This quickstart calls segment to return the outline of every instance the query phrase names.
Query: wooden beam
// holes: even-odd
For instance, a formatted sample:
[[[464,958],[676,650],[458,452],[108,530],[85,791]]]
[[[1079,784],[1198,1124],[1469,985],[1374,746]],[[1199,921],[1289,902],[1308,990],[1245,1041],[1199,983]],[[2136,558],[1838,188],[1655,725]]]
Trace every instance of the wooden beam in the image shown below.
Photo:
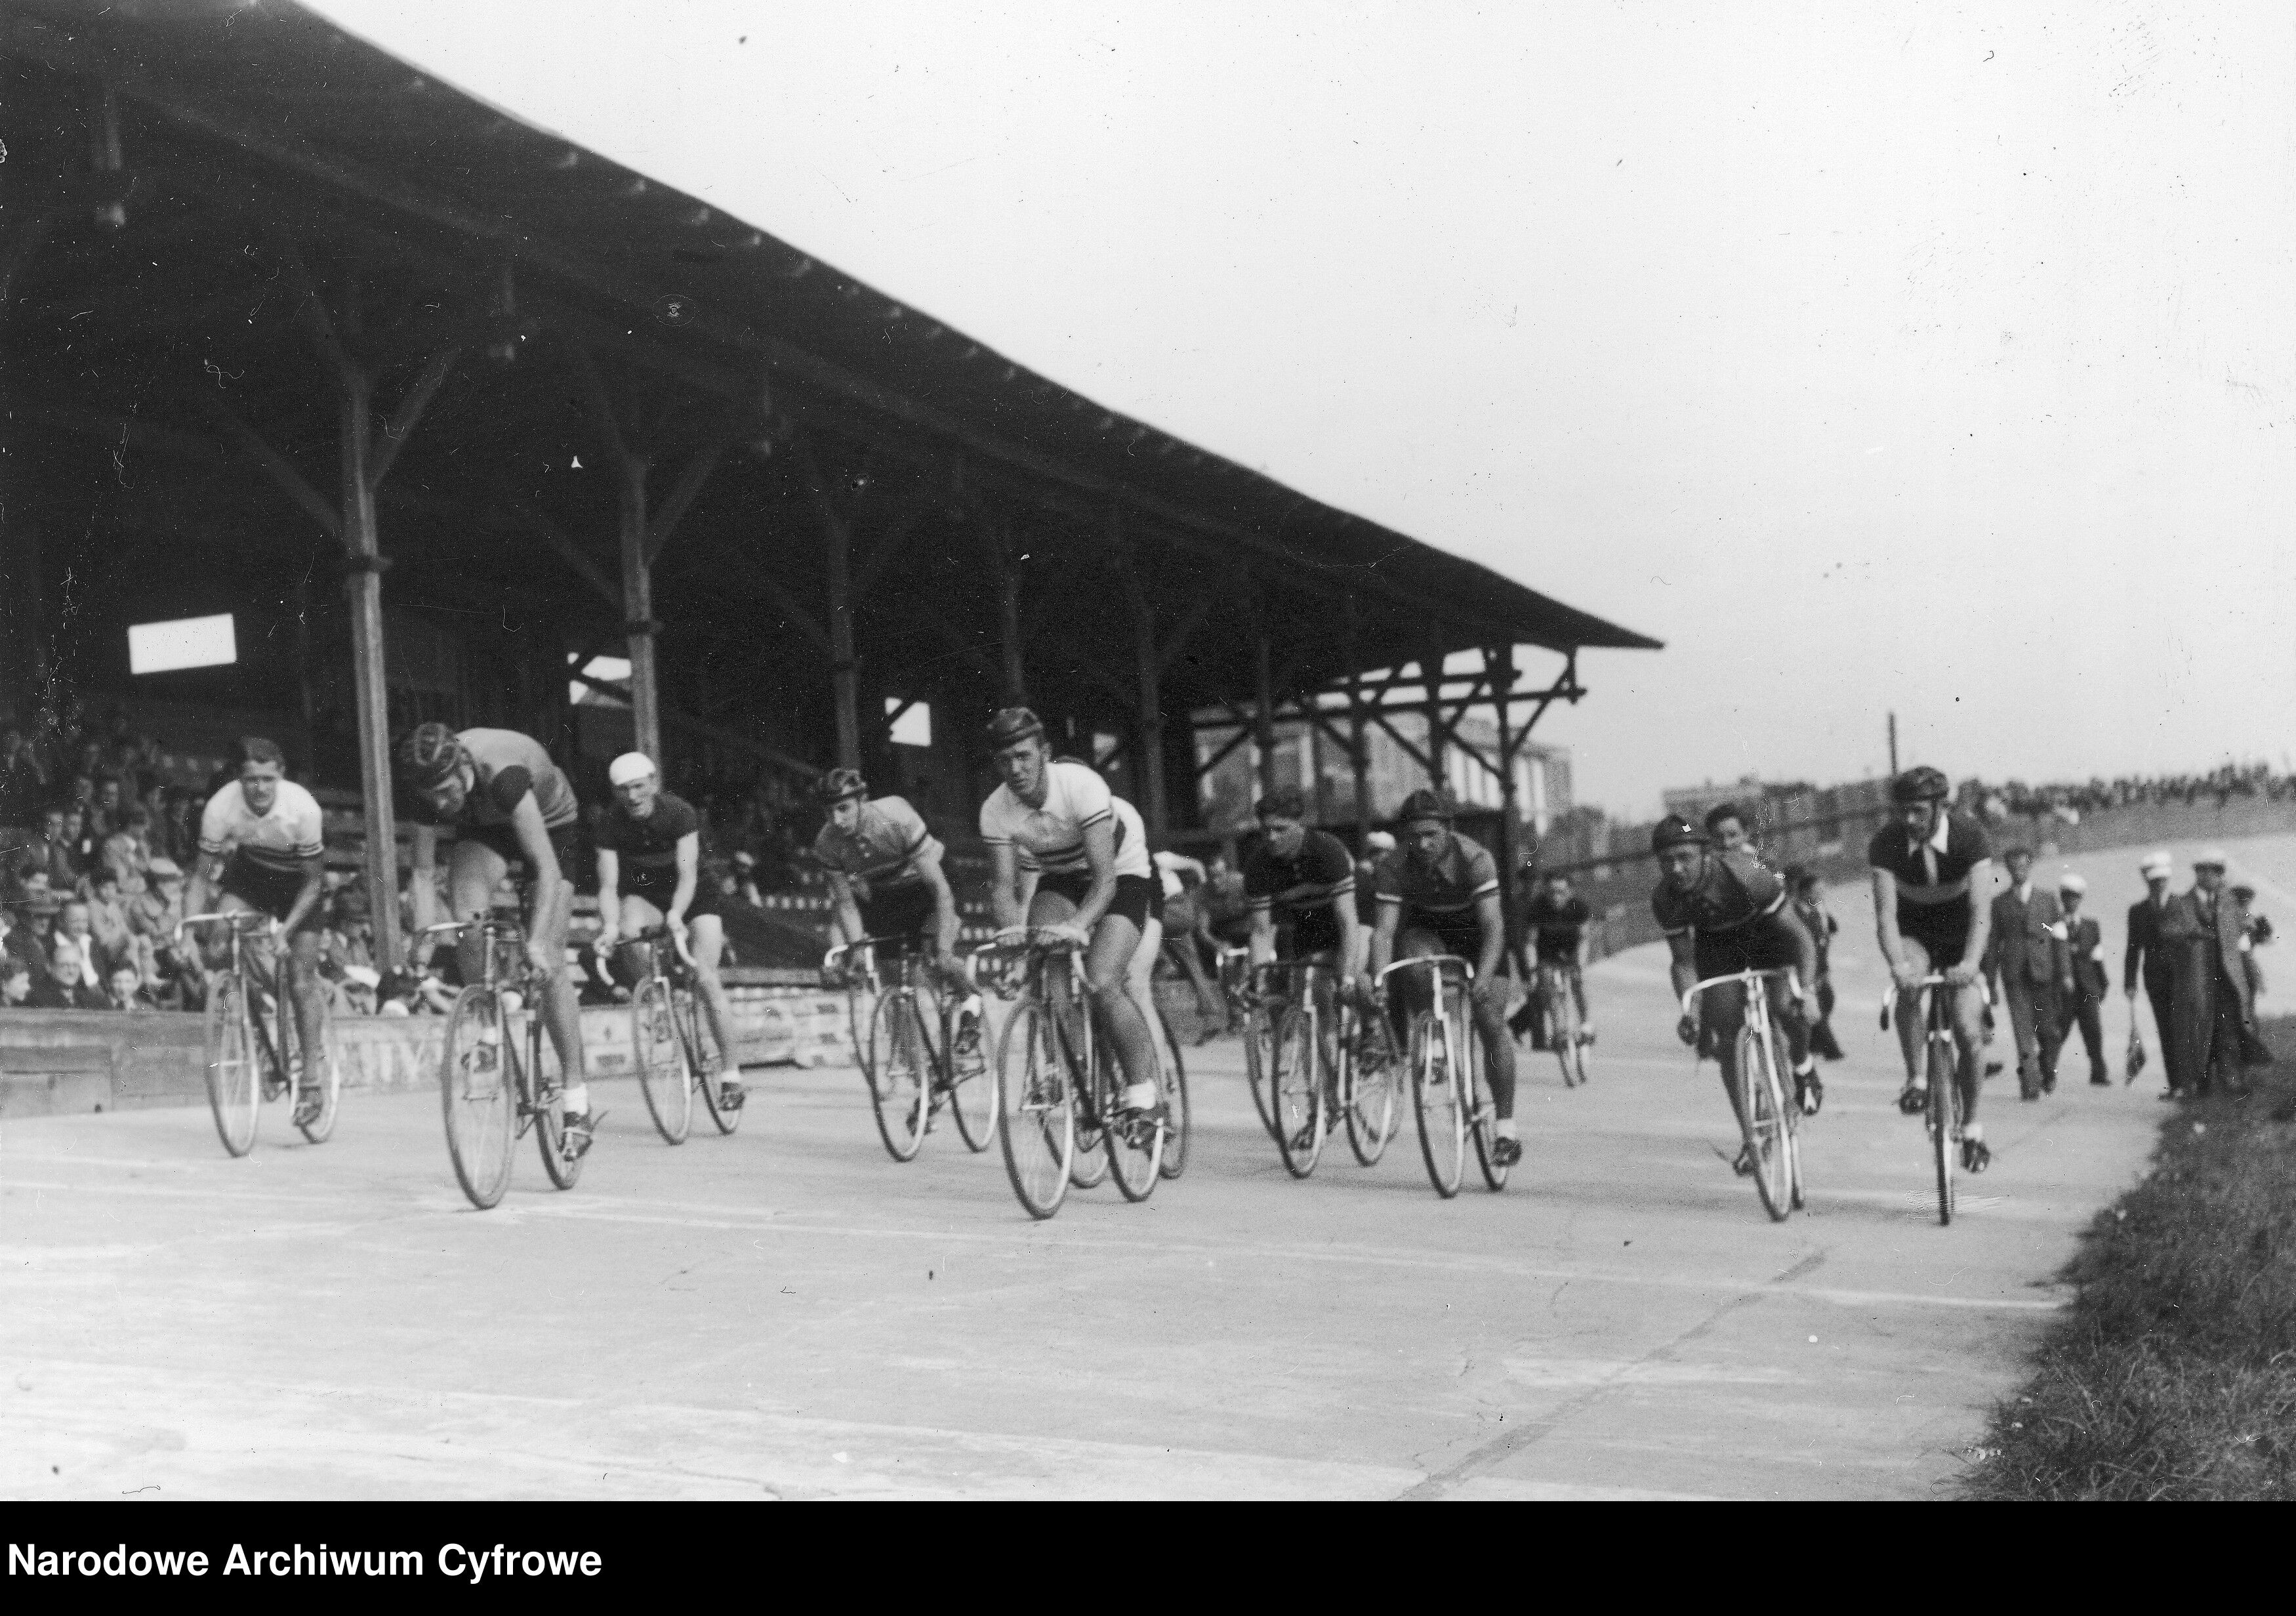
[[[202,408],[209,414],[232,446],[260,470],[334,540],[348,544],[343,511],[323,497],[296,467],[229,408],[221,397],[211,389],[201,389],[195,395]]]
[[[1189,642],[1208,619],[1210,610],[1210,600],[1199,595],[1192,603],[1179,621],[1154,652],[1155,666],[1159,674],[1168,671],[1175,661],[1183,654]]]
[[[829,543],[826,575],[829,611],[828,635],[839,766],[861,767],[859,720],[857,708],[857,661],[855,646],[850,578],[850,529],[832,498],[810,444],[800,434],[794,446],[806,489]]]
[[[510,503],[502,512],[494,513],[496,521],[519,525],[541,539],[594,594],[619,614],[624,609],[621,591],[599,565],[579,548],[572,538],[542,512],[521,501]]]
[[[669,728],[750,755],[808,780],[817,777],[824,771],[814,764],[741,734],[723,728],[675,709],[664,709],[660,720]],[[630,701],[633,693],[627,685],[594,678],[575,669],[568,675],[573,681],[620,700]]]
[[[1199,781],[1212,771],[1251,735],[1250,727],[1242,727],[1209,758],[1198,763],[1195,769],[1195,774]]]
[[[398,904],[397,851],[381,595],[381,561],[374,503],[374,483],[367,460],[373,443],[366,378],[354,367],[345,373],[340,391],[341,537],[348,554],[349,570],[344,585],[350,603],[355,702],[365,829],[365,866],[379,965],[388,971],[403,964]]]
[[[666,772],[668,765],[661,751],[660,706],[656,659],[656,637],[659,627],[652,616],[651,569],[646,556],[648,462],[627,454],[617,462],[619,530],[626,651],[632,666],[631,683],[635,745]]]
[[[378,487],[435,396],[461,357],[463,349],[449,345],[432,353],[405,395],[383,422],[371,458],[370,473]]]
[[[650,520],[646,540],[646,562],[650,567],[658,561],[663,548],[690,508],[713,471],[746,423],[728,414],[686,461],[666,498]]]
[[[353,365],[338,334],[332,315],[309,272],[291,234],[283,226],[274,224],[267,233],[274,254],[279,258],[284,274],[298,299],[295,316],[306,325],[335,381],[340,384]]]
[[[772,602],[790,625],[797,629],[826,658],[833,654],[830,635],[818,620],[808,612],[789,590],[760,570],[750,573],[745,581],[759,588]]]
[[[879,537],[853,579],[853,595],[857,604],[871,597],[891,561],[902,551],[922,521],[923,508],[913,506]]]
[[[578,342],[568,345],[587,414],[603,443],[604,455],[609,463],[619,465],[631,455],[614,404],[587,345]]]

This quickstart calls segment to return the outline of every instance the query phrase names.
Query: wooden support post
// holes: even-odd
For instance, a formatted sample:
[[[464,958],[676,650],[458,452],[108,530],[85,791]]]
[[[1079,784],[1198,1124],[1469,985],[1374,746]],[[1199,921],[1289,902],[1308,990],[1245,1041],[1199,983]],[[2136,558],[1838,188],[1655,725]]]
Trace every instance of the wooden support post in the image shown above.
[[[998,591],[1001,658],[1006,705],[1026,706],[1029,703],[1024,659],[1025,638],[1021,626],[1020,581],[1012,552],[1009,523],[1002,515],[991,515],[985,520],[986,536]]]
[[[1497,854],[1500,874],[1502,906],[1506,934],[1512,939],[1519,935],[1519,865],[1521,860],[1520,808],[1515,783],[1514,760],[1522,735],[1511,728],[1509,701],[1515,677],[1512,646],[1483,647],[1482,655],[1486,678],[1492,691],[1497,730],[1497,758],[1501,780],[1501,812]]]
[[[827,580],[831,657],[837,735],[837,757],[840,767],[859,768],[862,762],[858,707],[858,683],[850,572],[850,532],[847,522],[832,517],[829,521]]]
[[[619,504],[622,600],[627,654],[631,666],[630,686],[636,748],[664,769],[656,644],[659,625],[652,617],[652,570],[648,554],[647,460],[626,448],[619,457]]]
[[[365,865],[377,962],[383,970],[396,969],[404,962],[398,898],[398,867],[381,576],[388,563],[381,554],[370,459],[373,442],[371,379],[357,365],[346,364],[339,373],[342,521],[352,636],[354,689],[365,825]]]
[[[1420,664],[1428,702],[1426,754],[1431,785],[1439,792],[1448,792],[1447,732],[1440,710],[1445,652],[1432,648],[1421,652]]]
[[[1346,689],[1349,706],[1349,755],[1352,767],[1358,854],[1363,850],[1363,838],[1372,829],[1372,805],[1369,775],[1368,732],[1357,654],[1359,620],[1357,597],[1349,592],[1344,602],[1346,664],[1349,670]]]
[[[1253,716],[1253,736],[1259,751],[1258,788],[1263,797],[1273,790],[1275,740],[1274,719],[1274,687],[1271,645],[1264,612],[1255,620],[1254,637],[1255,707]]]
[[[1131,598],[1135,633],[1137,743],[1136,759],[1144,800],[1141,804],[1147,833],[1152,841],[1161,842],[1168,830],[1167,790],[1164,766],[1164,721],[1160,702],[1160,677],[1163,660],[1156,633],[1156,615],[1130,556],[1126,558],[1124,575]]]

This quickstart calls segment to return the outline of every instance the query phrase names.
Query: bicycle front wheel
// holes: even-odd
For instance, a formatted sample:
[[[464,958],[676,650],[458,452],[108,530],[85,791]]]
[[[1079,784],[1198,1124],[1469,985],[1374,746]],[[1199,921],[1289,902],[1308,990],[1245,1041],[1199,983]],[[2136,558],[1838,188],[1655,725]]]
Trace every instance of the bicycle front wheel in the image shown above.
[[[563,1088],[560,1075],[551,1070],[548,1064],[555,1056],[548,1039],[529,1030],[538,1023],[538,1012],[530,1007],[522,1013],[530,1020],[528,1046],[533,1063],[531,1072],[522,1070],[524,1062],[512,1043],[513,1073],[520,1077],[520,1091],[528,1096],[537,1120],[537,1137],[545,1170],[553,1184],[561,1190],[572,1190],[580,1177],[589,1142],[571,1140],[565,1128]],[[518,1029],[514,1025],[506,1028],[506,1038],[516,1039]]]
[[[1320,1070],[1317,1021],[1312,1006],[1301,1002],[1285,1009],[1276,1041],[1271,1088],[1277,1145],[1287,1171],[1297,1179],[1310,1177],[1320,1157],[1324,1134],[1323,1078]]]
[[[1957,1060],[1953,1041],[1932,1038],[1928,1046],[1929,1095],[1928,1129],[1931,1136],[1939,1223],[1949,1226],[1957,1209],[1956,1147],[1961,1118],[1956,1077]]]
[[[1264,1006],[1255,1005],[1246,1014],[1242,1034],[1248,1080],[1256,1112],[1268,1136],[1281,1144],[1277,1123],[1271,1103],[1273,1075],[1276,1061],[1276,1021]]]
[[[1414,1016],[1411,1032],[1411,1065],[1414,1107],[1423,1160],[1434,1189],[1446,1200],[1456,1195],[1463,1181],[1465,1150],[1465,1115],[1447,1023],[1430,1012],[1420,1012]]]
[[[1467,1080],[1464,1090],[1469,1101],[1469,1127],[1479,1169],[1488,1189],[1495,1194],[1505,1189],[1513,1169],[1496,1162],[1496,1121],[1495,1104],[1484,1070],[1484,1054],[1476,1028],[1471,1022],[1455,1026],[1453,1036]]]
[[[1078,997],[1054,996],[1050,1020],[1056,1048],[1066,1063],[1073,1093],[1075,1144],[1070,1165],[1070,1182],[1078,1188],[1094,1189],[1104,1181],[1111,1167],[1106,1150],[1106,1123],[1113,1097],[1094,1068],[1098,1048],[1088,1007]]]
[[[1573,1087],[1584,1080],[1578,1038],[1579,1028],[1575,1002],[1571,999],[1568,984],[1563,982],[1547,996],[1546,1027],[1550,1047],[1555,1054],[1566,1088]]]
[[[1192,1132],[1187,1081],[1179,1044],[1169,1025],[1160,1014],[1159,1022],[1162,1031],[1164,1063],[1161,1080],[1167,1112],[1165,1141],[1160,1171],[1166,1179],[1177,1179],[1185,1170]]]
[[[332,1136],[338,1117],[341,1075],[332,1041],[332,1000],[324,990],[317,995],[317,1025],[314,1048],[303,1050],[301,1079],[295,1100],[296,1124],[308,1143],[323,1144]],[[293,1022],[291,1005],[282,1025]],[[306,1115],[307,1100],[314,1108]]]
[[[245,980],[235,973],[226,972],[214,977],[207,1012],[206,1084],[215,1123],[222,1144],[231,1157],[243,1157],[251,1148],[257,1134],[261,1095],[261,1060],[250,1019],[251,1012]]]
[[[995,1138],[1000,1087],[996,1068],[988,1058],[986,1010],[968,1011],[960,1007],[952,1018],[949,1082],[949,1104],[960,1135],[970,1150],[977,1153],[986,1150]]]
[[[740,1125],[744,1105],[727,1103],[720,1085],[727,1065],[697,996],[690,988],[679,988],[672,993],[674,1019],[692,1083],[701,1094],[705,1111],[720,1135],[732,1135]]]
[[[1743,1141],[1757,1193],[1773,1221],[1783,1221],[1791,1211],[1791,1170],[1786,1143],[1784,1102],[1767,1041],[1759,1037],[1751,1022],[1740,1028],[1737,1038],[1738,1089],[1736,1098]]]
[[[1353,1041],[1345,1057],[1351,1066],[1350,1097],[1345,1118],[1351,1149],[1361,1166],[1374,1166],[1382,1158],[1398,1127],[1398,1087],[1401,1074],[1390,1024],[1382,1010],[1365,1017],[1350,1011],[1348,1017]]]
[[[692,1121],[692,1079],[682,1039],[676,1026],[668,985],[659,974],[652,974],[641,982],[630,1003],[633,1058],[640,1078],[643,1096],[657,1130],[668,1144],[675,1146],[688,1138]]]
[[[922,1032],[916,999],[910,991],[896,988],[881,995],[870,1021],[867,1044],[873,1113],[883,1144],[894,1160],[906,1163],[914,1158],[922,1146],[929,1120],[931,1083],[931,1057]]]
[[[499,999],[484,987],[465,987],[457,997],[444,1034],[440,1090],[450,1158],[465,1195],[480,1210],[492,1208],[501,1201],[510,1180],[512,1149],[517,1130],[516,1095],[510,1078]]]
[[[1007,1020],[999,1043],[996,1064],[1001,1098],[996,1121],[1009,1180],[1023,1207],[1037,1219],[1051,1218],[1058,1210],[1067,1192],[1075,1145],[1073,1097],[1065,1061],[1046,1015],[1033,1003],[1022,1002]]]

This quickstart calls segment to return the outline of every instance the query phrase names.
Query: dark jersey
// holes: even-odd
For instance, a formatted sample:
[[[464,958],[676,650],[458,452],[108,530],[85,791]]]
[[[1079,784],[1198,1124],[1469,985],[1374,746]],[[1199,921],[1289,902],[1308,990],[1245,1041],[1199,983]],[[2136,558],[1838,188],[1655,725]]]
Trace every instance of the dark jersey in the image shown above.
[[[1543,889],[1529,900],[1523,912],[1524,924],[1532,935],[1538,956],[1542,958],[1574,958],[1592,914],[1585,900],[1575,893],[1557,905]]]
[[[1374,882],[1379,903],[1400,905],[1405,910],[1440,915],[1472,914],[1482,897],[1497,893],[1499,887],[1496,861],[1488,851],[1467,837],[1454,833],[1445,852],[1431,863],[1420,865],[1405,848],[1389,854],[1381,861]]]
[[[1901,931],[1964,933],[1972,923],[1971,877],[1975,866],[1991,857],[1990,840],[1976,819],[1960,813],[1948,813],[1931,838],[1914,844],[1900,825],[1884,825],[1868,842],[1869,866],[1890,872],[1898,888],[1897,918]]]
[[[1710,851],[1701,881],[1687,892],[1677,890],[1671,882],[1662,878],[1652,896],[1652,915],[1663,931],[1670,937],[1690,932],[1707,934],[1734,931],[1776,914],[1786,906],[1786,895],[1782,879],[1749,854],[1734,851]]]
[[[539,742],[519,732],[490,728],[472,728],[459,732],[457,737],[472,760],[477,779],[452,823],[482,828],[511,825],[519,800],[532,793],[546,830],[558,831],[576,824],[580,810],[570,782]]]
[[[697,811],[684,800],[665,791],[657,794],[652,812],[643,819],[633,816],[618,799],[603,817],[595,839],[599,851],[613,851],[618,857],[618,885],[620,892],[647,898],[658,907],[666,908],[677,889],[676,847],[683,836],[699,832],[701,824]]]
[[[1277,858],[1262,839],[1243,859],[1244,890],[1253,915],[1269,914],[1279,926],[1289,925],[1294,956],[1336,948],[1341,940],[1341,927],[1329,908],[1332,899],[1352,904],[1355,891],[1353,860],[1338,839],[1321,830],[1307,829],[1296,854],[1289,859]],[[1323,897],[1302,903],[1288,904],[1278,901],[1281,893],[1302,884],[1329,888]]]

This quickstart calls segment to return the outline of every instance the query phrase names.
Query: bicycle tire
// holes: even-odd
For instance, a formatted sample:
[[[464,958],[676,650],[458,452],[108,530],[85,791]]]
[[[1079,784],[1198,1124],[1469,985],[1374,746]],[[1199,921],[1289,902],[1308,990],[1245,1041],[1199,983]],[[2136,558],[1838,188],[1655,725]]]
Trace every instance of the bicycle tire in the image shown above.
[[[1282,1161],[1292,1177],[1302,1180],[1311,1175],[1320,1157],[1324,1136],[1324,1111],[1317,1023],[1313,1005],[1303,1001],[1287,1006],[1279,1026],[1270,1097],[1277,1122],[1276,1139]]]
[[[1938,1213],[1939,1226],[1950,1226],[1957,1210],[1956,1135],[1960,1120],[1956,1053],[1949,1037],[1942,1046],[1933,1037],[1927,1046],[1930,1074],[1929,1131],[1931,1136]]]
[[[1463,1112],[1447,1053],[1447,1034],[1440,1019],[1429,1010],[1414,1013],[1411,1032],[1411,1066],[1414,1110],[1423,1161],[1432,1185],[1440,1197],[1447,1200],[1458,1194],[1464,1175],[1465,1145]]]
[[[1079,998],[1063,1007],[1056,997],[1048,1007],[1054,1047],[1067,1063],[1075,1105],[1074,1128],[1075,1145],[1070,1156],[1070,1182],[1077,1188],[1094,1189],[1105,1181],[1111,1166],[1104,1149],[1104,1129],[1102,1121],[1111,1099],[1096,1063],[1096,1043],[1088,1007]]]
[[[1379,1163],[1397,1128],[1398,1066],[1390,1027],[1382,1013],[1365,1019],[1352,1010],[1343,1014],[1343,1022],[1357,1029],[1355,1043],[1343,1057],[1348,1062],[1349,1103],[1344,1116],[1351,1150],[1361,1166],[1368,1168]],[[1360,1050],[1366,1046],[1377,1058],[1366,1064]]]
[[[442,1043],[440,1092],[450,1158],[459,1184],[474,1206],[484,1210],[498,1204],[510,1182],[512,1150],[518,1129],[516,1092],[509,1076],[499,1004],[491,991],[482,987],[465,987],[458,995],[448,1017]]]
[[[207,1012],[206,1086],[219,1139],[231,1158],[243,1157],[253,1146],[258,1128],[262,1086],[259,1054],[250,1019],[249,996],[242,978],[226,972],[214,977]]]
[[[1134,1112],[1112,1118],[1102,1135],[1103,1152],[1119,1192],[1128,1202],[1143,1202],[1152,1194],[1160,1180],[1165,1131],[1161,1121],[1151,1114]]]
[[[1064,1059],[1051,1032],[1049,1020],[1034,1003],[1022,1002],[1007,1020],[1000,1037],[996,1059],[998,1088],[1003,1100],[997,1112],[997,1128],[1009,1181],[1021,1204],[1033,1218],[1046,1219],[1056,1214],[1069,1188],[1075,1143],[1073,1094]]]
[[[1255,1005],[1246,1012],[1242,1032],[1248,1081],[1256,1112],[1268,1137],[1280,1144],[1275,1120],[1270,1104],[1268,1086],[1275,1056],[1275,1023],[1263,1005]]]
[[[1166,1136],[1160,1171],[1166,1179],[1177,1179],[1185,1172],[1193,1130],[1186,1074],[1179,1043],[1169,1024],[1159,1012],[1158,1021],[1163,1031],[1166,1061],[1161,1077],[1167,1112]]]
[[[1743,1140],[1751,1155],[1755,1188],[1765,1210],[1772,1221],[1783,1221],[1792,1210],[1786,1177],[1783,1110],[1775,1070],[1762,1041],[1756,1035],[1750,1021],[1740,1027],[1737,1037],[1739,1092],[1735,1096]]]
[[[1567,981],[1556,980],[1547,996],[1545,1014],[1546,1033],[1550,1049],[1554,1053],[1567,1089],[1576,1087],[1582,1079],[1575,1056],[1578,1049],[1576,1009]]]
[[[969,1055],[957,1048],[963,1036],[964,1013],[961,1006],[951,1019],[947,1069],[949,1106],[960,1136],[972,1153],[985,1152],[996,1139],[1000,1087],[996,1063],[989,1060],[986,1005],[974,1016],[973,1047]]]
[[[551,1076],[545,1064],[552,1057],[547,1038],[539,1036],[540,1011],[531,1007],[521,1013],[530,1020],[528,1046],[534,1064],[522,1088],[531,1097],[537,1121],[536,1133],[545,1171],[554,1186],[562,1191],[573,1189],[580,1177],[587,1151],[577,1155],[567,1151],[562,1083]],[[506,1028],[506,1038],[512,1035]]]
[[[873,1000],[865,1012],[862,1003],[866,989],[857,982],[847,988],[847,1005],[849,1033],[855,1062],[861,1070],[866,1086],[874,1095],[875,1078],[870,1067],[867,1043],[868,1029],[874,1018],[875,1005]]]
[[[738,1129],[746,1104],[731,1108],[721,1103],[719,1084],[726,1064],[696,994],[689,990],[672,991],[673,1019],[679,1036],[691,1080],[701,1095],[706,1112],[721,1136],[729,1136]]]
[[[1489,1091],[1480,1037],[1471,1020],[1463,1030],[1455,1028],[1454,1036],[1464,1054],[1464,1063],[1471,1079],[1466,1091],[1472,1101],[1470,1135],[1480,1174],[1489,1192],[1499,1193],[1506,1187],[1513,1169],[1496,1162],[1496,1125],[1495,1102]]]
[[[914,1161],[922,1144],[930,1118],[932,1074],[930,1052],[923,1038],[916,1000],[910,990],[896,988],[880,996],[870,1022],[868,1037],[871,1067],[876,1077],[871,1087],[873,1112],[884,1147],[897,1162]]]
[[[629,1004],[633,1056],[647,1110],[661,1138],[674,1147],[688,1138],[692,1124],[693,1074],[676,1021],[668,982],[657,972],[643,980]]]
[[[295,1095],[296,1126],[309,1144],[324,1144],[332,1137],[339,1115],[340,1094],[340,1070],[332,1042],[332,1001],[324,991],[317,996],[318,1030],[316,1060],[320,1075],[316,1085],[321,1097],[319,1113],[307,1121],[299,1120],[301,1093]],[[314,1058],[310,1051],[304,1051],[304,1063],[307,1076]],[[291,1009],[286,1020],[292,1020]]]

